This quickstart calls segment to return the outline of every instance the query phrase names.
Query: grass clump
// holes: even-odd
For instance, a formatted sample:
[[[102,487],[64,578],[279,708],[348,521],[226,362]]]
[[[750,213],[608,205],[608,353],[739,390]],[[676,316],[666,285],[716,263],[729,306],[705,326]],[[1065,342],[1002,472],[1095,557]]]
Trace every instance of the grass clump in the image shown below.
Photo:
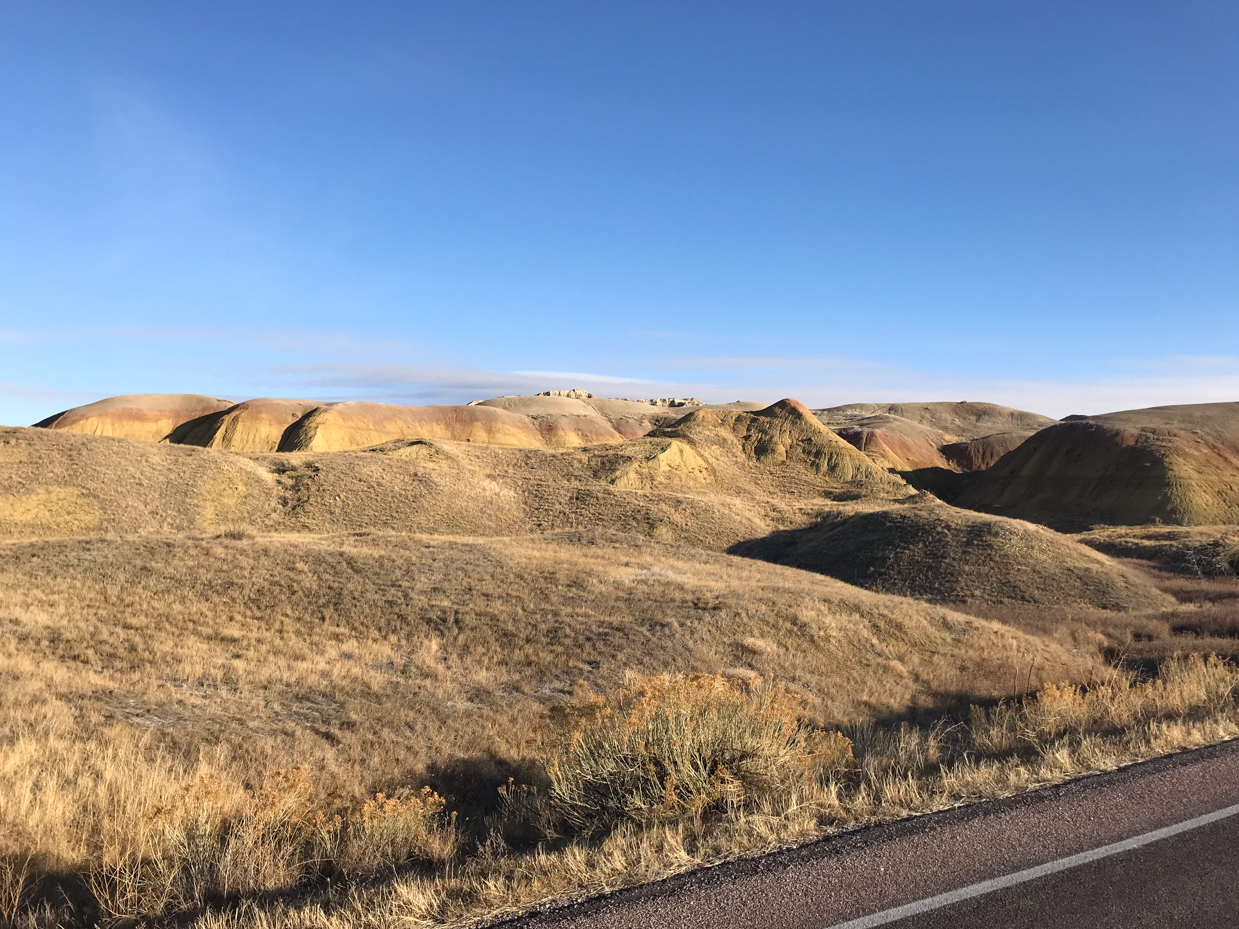
[[[427,789],[376,796],[356,810],[328,813],[314,806],[308,769],[302,768],[276,775],[257,790],[234,794],[211,776],[191,783],[174,805],[156,810],[137,831],[106,844],[88,872],[88,881],[102,914],[115,920],[199,911],[207,906],[267,894],[278,894],[340,878],[350,881],[392,876],[407,864],[447,861],[455,852],[456,838],[451,820],[443,818],[444,801]]]
[[[568,746],[547,763],[550,786],[545,797],[552,816],[576,831],[595,836],[624,823],[643,825],[742,810],[764,797],[788,789],[814,770],[842,763],[850,757],[850,742],[840,734],[818,731],[804,722],[804,704],[780,687],[748,687],[717,675],[640,677],[618,693],[591,701],[581,710],[582,724],[571,736]]]

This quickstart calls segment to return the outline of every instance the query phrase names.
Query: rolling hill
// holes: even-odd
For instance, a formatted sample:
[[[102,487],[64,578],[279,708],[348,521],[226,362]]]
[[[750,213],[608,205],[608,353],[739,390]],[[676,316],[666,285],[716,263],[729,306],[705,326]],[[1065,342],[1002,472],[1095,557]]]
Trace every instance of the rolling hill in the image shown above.
[[[732,552],[825,574],[867,589],[944,603],[1018,604],[1124,611],[1157,610],[1173,607],[1174,599],[1158,591],[1148,580],[1096,551],[1044,527],[1002,517],[986,516],[930,501],[850,514],[845,510],[819,525],[733,546]]]
[[[1062,422],[1041,430],[969,483],[953,502],[973,509],[1025,519],[1065,530],[1083,530],[1095,524],[1138,525],[1155,521],[1183,525],[1239,523],[1239,403],[1218,403],[1133,410]]]

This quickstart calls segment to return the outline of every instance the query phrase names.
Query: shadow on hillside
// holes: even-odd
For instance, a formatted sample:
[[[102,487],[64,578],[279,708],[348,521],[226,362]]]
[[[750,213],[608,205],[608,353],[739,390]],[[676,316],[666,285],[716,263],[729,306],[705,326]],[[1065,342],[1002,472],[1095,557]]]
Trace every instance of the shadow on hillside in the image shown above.
[[[775,564],[786,564],[790,554],[798,545],[804,533],[818,527],[814,526],[807,529],[791,530],[779,530],[766,536],[743,540],[732,545],[725,550],[727,554]]]
[[[973,483],[980,472],[969,472],[963,473],[939,467],[930,467],[910,471],[898,472],[900,477],[916,490],[931,493],[944,502],[951,504]]]
[[[541,762],[531,758],[510,759],[491,754],[480,754],[455,758],[431,764],[422,777],[423,782],[446,800],[448,809],[456,811],[458,824],[467,837],[475,841],[485,840],[502,814],[503,801],[500,790],[510,784],[531,786],[543,791],[550,784]]]

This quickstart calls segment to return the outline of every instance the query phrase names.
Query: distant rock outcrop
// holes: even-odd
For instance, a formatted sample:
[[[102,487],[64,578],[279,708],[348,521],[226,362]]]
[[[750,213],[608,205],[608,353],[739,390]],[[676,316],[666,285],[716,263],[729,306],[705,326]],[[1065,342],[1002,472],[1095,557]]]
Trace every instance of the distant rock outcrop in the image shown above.
[[[547,392],[534,396],[497,398],[480,402],[473,407],[500,409],[529,417],[536,425],[546,444],[553,447],[576,447],[619,442],[625,439],[600,413],[583,398],[566,396],[571,391],[561,392]]]
[[[580,400],[591,399],[595,396],[587,391],[577,388],[566,390],[550,390],[539,393],[537,396],[544,397],[556,397]]]
[[[924,471],[934,469],[968,472],[988,468],[1000,457],[1038,430],[1056,422],[1048,417],[987,403],[962,402],[958,403],[929,403],[853,404],[813,411],[822,422],[881,466],[902,472]]]
[[[537,422],[548,444],[564,447],[612,442],[644,436],[661,426],[679,419],[695,408],[748,410],[764,408],[767,404],[739,402],[706,406],[694,398],[663,398],[639,400],[599,398],[583,390],[576,389],[564,391],[545,391],[535,395],[511,396],[471,401],[470,406],[488,406],[528,415]]]
[[[927,468],[947,468],[952,466],[941,452],[939,447],[949,444],[951,437],[935,429],[889,414],[880,414],[859,419],[852,424],[836,427],[834,432],[857,449],[865,453],[879,466],[898,471],[910,471]]]
[[[985,470],[993,466],[1001,457],[1017,448],[1035,433],[1029,432],[1006,432],[985,436],[967,441],[947,444],[940,447],[939,452],[949,465],[962,472],[973,472]]]
[[[953,437],[952,441],[966,441],[1003,432],[1021,432],[1030,433],[1054,424],[1056,420],[1042,415],[984,402],[957,402],[889,403],[856,403],[814,411],[824,423],[830,426],[843,426],[874,415],[892,415],[934,429]]]

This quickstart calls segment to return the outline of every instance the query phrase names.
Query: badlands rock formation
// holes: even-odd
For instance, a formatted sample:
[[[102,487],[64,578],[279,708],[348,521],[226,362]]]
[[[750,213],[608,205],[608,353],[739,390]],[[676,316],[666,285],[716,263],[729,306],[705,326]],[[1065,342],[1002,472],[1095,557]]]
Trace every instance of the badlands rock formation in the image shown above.
[[[1154,521],[1184,525],[1239,523],[1239,402],[1151,408],[1069,420],[1042,430],[977,477],[955,501],[961,506],[1026,519],[1061,529],[1080,530],[1095,524],[1137,525]]]
[[[607,443],[623,442],[624,438],[598,410],[593,407],[587,399],[565,396],[542,395],[531,397],[506,397],[487,400],[477,404],[470,404],[470,408],[491,408],[504,410],[529,417],[536,425],[546,444],[552,447],[576,447]],[[571,391],[566,393],[585,393],[582,391]]]
[[[938,430],[889,414],[877,414],[834,429],[835,433],[859,450],[864,452],[881,467],[897,471],[911,471],[928,468],[951,468],[951,464],[940,449],[951,444],[952,437]]]
[[[793,399],[784,399],[764,409],[753,412],[730,410],[698,409],[673,424],[657,431],[654,435],[688,440],[708,454],[730,454],[766,467],[788,466],[799,468],[840,483],[865,482],[883,486],[903,486],[903,482],[879,468],[864,455],[821,424],[803,404]]]
[[[853,404],[814,411],[819,419],[856,447],[864,451],[880,466],[899,471],[914,471],[937,468],[966,472],[985,469],[1038,430],[1056,422],[1044,416],[987,403],[961,402],[957,403],[927,403]]]
[[[964,402],[887,403],[863,403],[851,404],[815,411],[829,425],[843,424],[874,415],[892,415],[957,437],[961,440],[970,440],[1001,432],[1033,432],[1053,424],[1055,420],[1038,414],[989,403]]]
[[[238,403],[194,395],[139,395],[111,398],[49,417],[35,426],[91,434],[247,452],[357,449],[398,439],[432,439],[522,447],[579,447],[620,442],[645,435],[696,408],[727,409],[761,409],[765,404],[739,402],[709,407],[692,398],[665,398],[650,400],[597,399],[582,389],[470,402],[467,406],[409,406],[360,402],[326,403],[291,399],[259,398]]]
[[[992,466],[1004,455],[1018,447],[1034,433],[1030,432],[1002,432],[970,440],[943,445],[938,450],[951,467],[962,472],[972,472],[985,470]]]
[[[830,432],[792,401],[755,413],[697,410],[682,431],[584,448],[545,448],[531,419],[486,407],[446,408],[477,417],[459,424],[467,439],[472,429],[488,427],[487,439],[503,438],[499,430],[514,420],[524,446],[403,437],[379,444],[369,409],[360,432],[319,420],[323,412],[355,406],[317,407],[292,426],[312,446],[297,453],[230,453],[219,449],[127,441],[40,429],[0,429],[0,536],[18,537],[145,532],[238,530],[286,532],[393,531],[469,536],[519,535],[584,527],[604,528],[716,550],[796,524],[834,497],[886,500],[908,495],[908,488]],[[426,432],[452,421],[439,410],[430,422],[398,420],[393,432]],[[365,449],[314,446],[326,438],[325,445],[364,444]],[[437,408],[396,408],[404,413]]]
[[[170,443],[248,452],[272,452],[278,449],[284,433],[303,416],[320,405],[310,401],[286,399],[261,398],[246,401],[181,424],[166,439]]]
[[[110,436],[145,441],[162,441],[177,427],[188,421],[229,408],[233,402],[224,399],[192,394],[139,394],[113,397],[62,412],[36,423],[37,427],[91,435]]]
[[[368,447],[398,439],[432,439],[515,447],[537,447],[543,444],[541,434],[529,417],[483,406],[436,406],[414,407],[356,401],[320,405],[302,417],[284,433],[278,451],[335,451]]]

